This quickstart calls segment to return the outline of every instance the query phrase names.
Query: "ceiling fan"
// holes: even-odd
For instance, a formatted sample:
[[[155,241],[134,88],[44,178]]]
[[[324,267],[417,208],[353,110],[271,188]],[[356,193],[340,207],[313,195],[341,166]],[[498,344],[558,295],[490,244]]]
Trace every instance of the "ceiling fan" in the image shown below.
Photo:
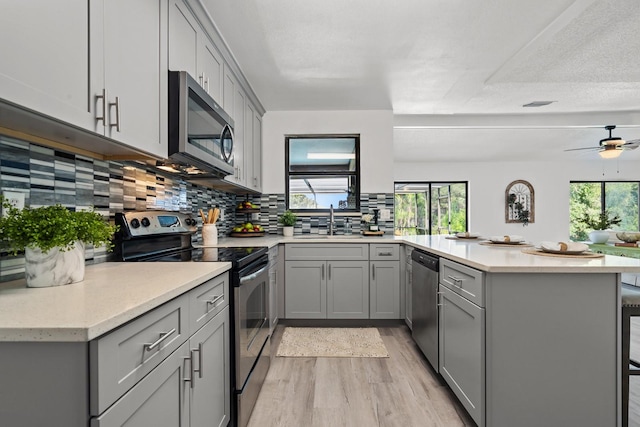
[[[608,159],[617,158],[624,150],[633,150],[640,146],[640,139],[626,141],[619,137],[612,137],[611,132],[617,127],[614,125],[608,125],[604,128],[609,131],[609,136],[599,141],[599,146],[595,147],[588,147],[563,150],[566,151],[595,150],[604,159]]]

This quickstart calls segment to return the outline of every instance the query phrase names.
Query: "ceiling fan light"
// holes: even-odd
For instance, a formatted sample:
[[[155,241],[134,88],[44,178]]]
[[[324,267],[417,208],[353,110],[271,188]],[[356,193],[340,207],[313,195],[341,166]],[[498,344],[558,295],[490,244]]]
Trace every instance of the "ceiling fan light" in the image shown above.
[[[612,159],[616,158],[620,156],[623,150],[614,146],[609,146],[612,148],[606,148],[598,152],[601,158],[606,159]]]
[[[625,142],[622,138],[618,137],[611,137],[600,140],[600,146],[619,146],[624,144]]]

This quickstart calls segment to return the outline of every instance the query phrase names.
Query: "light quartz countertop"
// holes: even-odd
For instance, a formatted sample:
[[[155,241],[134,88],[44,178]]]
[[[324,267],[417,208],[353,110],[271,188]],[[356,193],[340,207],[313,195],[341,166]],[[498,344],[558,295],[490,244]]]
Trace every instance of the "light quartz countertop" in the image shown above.
[[[535,249],[531,246],[519,247],[481,244],[482,240],[458,240],[448,239],[443,236],[404,236],[395,238],[412,246],[486,272],[503,273],[640,273],[640,259],[635,259],[608,255],[598,258],[554,257],[523,253],[522,249]],[[540,242],[530,242],[535,245]]]
[[[74,284],[45,288],[27,288],[24,279],[0,284],[0,341],[69,342],[85,342],[93,339],[223,273],[231,269],[231,263],[223,262],[181,263],[169,262],[107,262],[86,267],[85,280]]]
[[[640,259],[636,259],[607,255],[601,258],[554,257],[523,253],[522,249],[532,249],[532,246],[520,247],[494,245],[490,246],[481,244],[487,240],[479,239],[469,239],[459,240],[449,239],[444,236],[365,236],[359,235],[345,236],[299,235],[286,238],[280,235],[273,235],[254,238],[224,238],[219,240],[217,247],[242,246],[264,246],[271,247],[281,243],[387,243],[391,242],[409,245],[483,271],[501,273],[640,273]],[[540,242],[529,242],[535,245]]]

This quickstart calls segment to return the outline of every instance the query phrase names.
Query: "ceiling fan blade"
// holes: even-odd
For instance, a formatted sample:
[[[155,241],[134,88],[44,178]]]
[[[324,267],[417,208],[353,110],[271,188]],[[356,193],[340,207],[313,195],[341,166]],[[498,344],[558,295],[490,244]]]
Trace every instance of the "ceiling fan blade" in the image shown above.
[[[582,147],[584,148],[579,148],[569,149],[563,150],[566,152],[573,151],[590,150],[600,150],[600,147]]]
[[[635,139],[637,140],[631,140],[622,145],[622,148],[626,150],[633,150],[639,147],[640,145],[640,139]]]

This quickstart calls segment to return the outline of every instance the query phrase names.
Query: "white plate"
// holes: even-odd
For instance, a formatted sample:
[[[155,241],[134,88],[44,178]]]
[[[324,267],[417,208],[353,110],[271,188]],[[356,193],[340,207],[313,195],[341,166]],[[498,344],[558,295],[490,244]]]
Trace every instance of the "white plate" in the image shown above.
[[[554,250],[541,247],[537,248],[543,252],[555,254],[576,255],[587,253],[589,253],[589,251],[585,250],[572,251],[566,250],[565,251],[559,250]]]

